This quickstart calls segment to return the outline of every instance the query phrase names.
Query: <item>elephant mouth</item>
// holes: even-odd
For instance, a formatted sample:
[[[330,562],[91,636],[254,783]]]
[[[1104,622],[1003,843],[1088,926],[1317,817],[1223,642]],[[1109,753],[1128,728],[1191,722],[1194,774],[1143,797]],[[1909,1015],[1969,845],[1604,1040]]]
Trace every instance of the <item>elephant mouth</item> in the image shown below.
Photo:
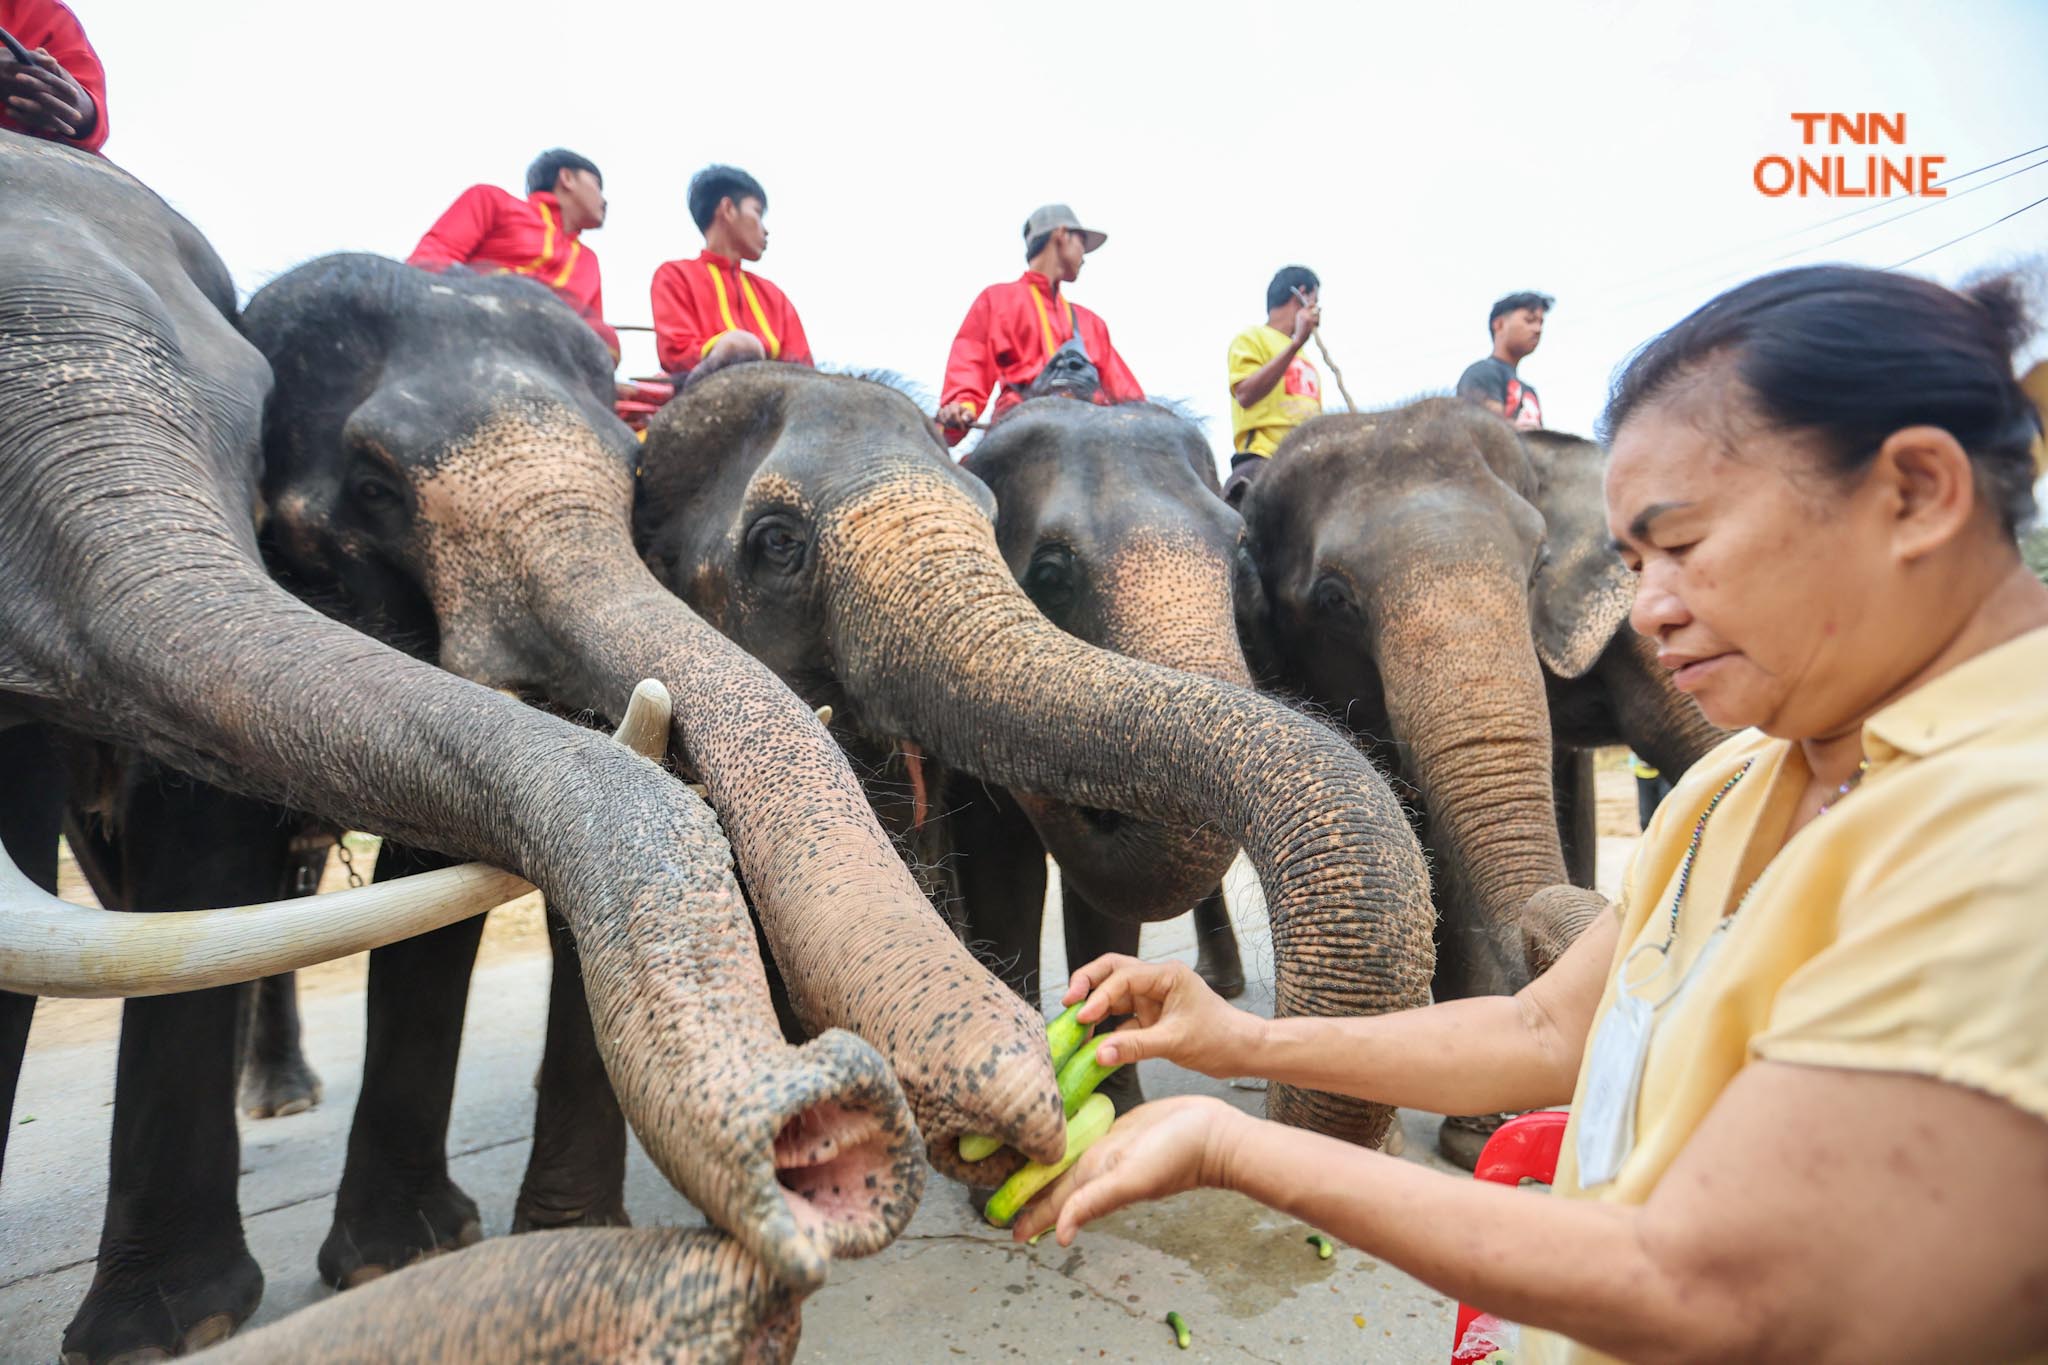
[[[900,1136],[892,1135],[881,1116],[857,1104],[828,1099],[799,1112],[785,1123],[772,1144],[776,1179],[798,1229],[838,1257],[858,1257],[882,1249],[900,1228],[899,1215],[902,1199]]]

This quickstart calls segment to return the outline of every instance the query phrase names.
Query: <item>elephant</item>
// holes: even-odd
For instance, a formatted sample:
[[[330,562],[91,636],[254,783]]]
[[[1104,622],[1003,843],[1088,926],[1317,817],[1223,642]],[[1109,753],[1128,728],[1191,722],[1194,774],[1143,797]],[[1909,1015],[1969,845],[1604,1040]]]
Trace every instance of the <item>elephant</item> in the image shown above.
[[[1503,421],[1462,400],[1433,398],[1381,413],[1316,417],[1289,435],[1241,507],[1262,594],[1247,600],[1239,625],[1263,676],[1320,706],[1362,739],[1420,812],[1424,844],[1432,854],[1440,912],[1435,988],[1438,999],[1514,992],[1557,956],[1602,904],[1594,892],[1559,889],[1592,886],[1589,746],[1625,743],[1674,776],[1722,738],[1690,700],[1670,687],[1648,641],[1625,629],[1634,581],[1609,544],[1600,498],[1603,455],[1597,444],[1549,431],[1517,434]]]
[[[1248,687],[1249,673],[1237,637],[1234,596],[1255,579],[1237,515],[1221,501],[1212,458],[1199,429],[1170,409],[1147,403],[1107,407],[1055,398],[1035,398],[1007,413],[962,464],[996,497],[996,541],[1015,579],[1047,619],[1086,642],[1140,659]],[[956,869],[972,941],[1002,964],[1005,979],[1029,999],[1037,999],[1044,849],[1060,863],[1067,962],[1076,967],[1106,952],[1137,953],[1141,922],[1172,917],[1196,901],[1199,972],[1226,997],[1242,993],[1243,969],[1218,880],[1236,850],[1207,828],[1176,828],[965,784],[945,801],[955,832]]]
[[[622,1110],[659,1167],[782,1284],[815,1285],[831,1258],[884,1245],[910,1216],[921,1182],[918,1133],[889,1063],[855,1033],[834,1029],[797,1048],[781,1037],[727,840],[709,808],[657,765],[606,738],[391,648],[305,605],[267,574],[257,545],[261,423],[272,371],[235,328],[235,290],[204,238],[137,181],[98,157],[0,132],[0,488],[0,728],[32,732],[11,742],[46,756],[77,739],[138,752],[211,787],[514,871],[542,890],[573,934],[601,1056]],[[95,1360],[142,1349],[174,1353],[216,1339],[246,1318],[262,1288],[235,1214],[231,989],[133,999],[125,1008],[112,1144],[117,1164],[175,1154],[174,1181],[112,1190],[94,1283],[65,1337],[65,1353]],[[92,991],[140,939],[134,916],[81,910],[68,920],[69,976],[17,972],[34,920],[0,919],[0,1093],[12,1096],[34,1004],[19,988]],[[225,970],[250,978],[386,942],[397,887],[310,911],[333,920],[305,956],[257,945]],[[43,765],[0,805],[0,843],[49,889],[58,784]],[[153,947],[163,968],[121,987],[136,995],[222,980],[214,939],[167,924]],[[129,857],[121,903],[156,910],[153,860]]]
[[[1276,701],[1231,684],[1121,656],[1083,642],[1046,619],[1016,582],[994,538],[992,494],[950,460],[935,426],[906,395],[872,379],[755,361],[689,383],[649,424],[642,460],[635,539],[655,576],[794,687],[807,703],[831,707],[834,731],[868,753],[916,749],[963,773],[1038,799],[1184,826],[1214,825],[1221,846],[1244,848],[1262,877],[1269,904],[1280,1013],[1361,1015],[1422,1002],[1431,965],[1427,873],[1414,835],[1384,780],[1344,738]],[[1267,1097],[1274,1118],[1369,1144],[1382,1137],[1389,1111],[1351,1099],[1277,1085]],[[975,1164],[974,1184],[1001,1177],[1000,1156]],[[808,969],[777,946],[776,958],[793,977]],[[810,948],[828,961],[841,945],[820,941]]]
[[[459,1257],[437,1258],[401,1271],[350,1295],[328,1299],[202,1354],[207,1365],[265,1365],[281,1360],[300,1365],[347,1365],[367,1361],[414,1365],[473,1360],[512,1365],[570,1360],[674,1361],[697,1365],[765,1365],[792,1360],[799,1339],[801,1302],[809,1290],[780,1283],[730,1239],[714,1231],[657,1228],[555,1230],[475,1248]]]

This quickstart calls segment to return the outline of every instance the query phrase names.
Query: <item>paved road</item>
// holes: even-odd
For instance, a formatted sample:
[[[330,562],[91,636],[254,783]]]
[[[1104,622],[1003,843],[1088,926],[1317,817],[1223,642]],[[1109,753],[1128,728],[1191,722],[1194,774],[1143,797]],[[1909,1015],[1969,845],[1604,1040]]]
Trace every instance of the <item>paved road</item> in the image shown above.
[[[830,1283],[806,1305],[801,1361],[910,1363],[945,1360],[1436,1360],[1447,1350],[1453,1306],[1423,1285],[1346,1247],[1321,1262],[1303,1240],[1310,1229],[1233,1195],[1205,1191],[1103,1220],[1071,1248],[1020,1248],[980,1223],[962,1188],[935,1176],[907,1234],[878,1257],[835,1266]],[[89,1284],[104,1195],[118,1005],[106,1002],[44,1002],[20,1086],[0,1209],[0,1363],[54,1360],[63,1328]],[[325,1297],[312,1266],[330,1217],[364,1044],[360,962],[333,967],[304,1001],[308,1055],[327,1083],[325,1103],[308,1114],[241,1125],[244,1169],[240,1192],[250,1245],[269,1281],[258,1324]],[[486,955],[473,986],[449,1141],[455,1178],[482,1205],[487,1235],[503,1234],[526,1156],[547,989],[547,957],[538,934],[524,950]],[[1229,889],[1250,976],[1249,1008],[1270,1012],[1271,949],[1256,884],[1240,862]],[[639,1224],[701,1222],[635,1147],[629,1171],[628,1204]],[[1140,1071],[1148,1094],[1211,1093],[1256,1113],[1263,1095],[1149,1062]],[[1146,929],[1145,955],[1194,957],[1187,919]],[[1408,1159],[1437,1167],[1434,1116],[1403,1113]],[[1176,1308],[1193,1327],[1192,1350],[1176,1354],[1163,1315]],[[1048,974],[1057,978],[1063,956],[1056,927],[1044,944]],[[1604,872],[1628,841],[1603,841]]]

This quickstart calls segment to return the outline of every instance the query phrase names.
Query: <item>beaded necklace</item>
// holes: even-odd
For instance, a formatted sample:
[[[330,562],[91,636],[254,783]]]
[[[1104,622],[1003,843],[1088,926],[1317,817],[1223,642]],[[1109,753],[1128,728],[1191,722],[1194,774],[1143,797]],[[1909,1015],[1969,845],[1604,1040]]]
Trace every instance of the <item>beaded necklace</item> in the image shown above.
[[[1690,881],[1690,875],[1710,817],[1730,791],[1748,774],[1755,759],[1749,760],[1717,790],[1697,820],[1679,870],[1675,892],[1669,910],[1666,936],[1661,944],[1643,943],[1631,951],[1622,963],[1620,988],[1631,992],[1655,980],[1669,963],[1669,953],[1678,931],[1678,923]],[[1683,978],[1651,1006],[1659,1009],[1681,991],[1693,971],[1707,956],[1712,937],[1725,933],[1746,906],[1755,882],[1745,891],[1735,910],[1721,919]],[[1859,762],[1857,769],[1818,809],[1814,818],[1819,819],[1859,786],[1870,766],[1867,758]],[[1635,959],[1647,952],[1655,952],[1663,964],[1657,972],[1631,985],[1627,976]]]

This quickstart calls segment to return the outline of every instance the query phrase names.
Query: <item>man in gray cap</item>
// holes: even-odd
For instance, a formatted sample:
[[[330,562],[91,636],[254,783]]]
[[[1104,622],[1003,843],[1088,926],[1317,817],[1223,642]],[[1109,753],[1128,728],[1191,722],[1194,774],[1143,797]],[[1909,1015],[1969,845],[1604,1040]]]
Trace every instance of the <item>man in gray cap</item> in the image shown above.
[[[956,444],[986,409],[990,391],[1000,383],[993,412],[998,415],[1027,397],[1043,393],[1060,393],[1106,404],[1142,400],[1145,392],[1112,346],[1106,324],[1095,314],[1068,301],[1060,288],[1078,278],[1085,255],[1103,245],[1107,234],[1084,228],[1068,205],[1052,203],[1033,211],[1023,229],[1028,268],[1019,279],[991,286],[978,294],[955,338],[948,361],[938,418],[949,444]]]

